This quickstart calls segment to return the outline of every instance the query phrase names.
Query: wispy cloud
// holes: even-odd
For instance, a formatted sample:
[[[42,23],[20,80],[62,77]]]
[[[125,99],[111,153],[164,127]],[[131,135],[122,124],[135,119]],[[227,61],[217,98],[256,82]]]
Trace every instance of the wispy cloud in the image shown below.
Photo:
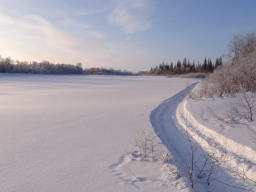
[[[1,39],[0,40],[0,49],[3,50],[0,54],[4,54],[6,56],[10,56],[18,59],[31,60],[35,59],[36,60],[44,59],[56,62],[73,62],[80,58],[75,58],[77,54],[84,55],[90,49],[95,50],[100,49],[106,45],[106,39],[104,33],[92,29],[87,25],[76,20],[66,19],[62,22],[66,23],[66,28],[70,27],[73,30],[66,30],[55,25],[41,16],[28,14],[21,17],[15,17],[7,15],[0,11],[0,28],[2,29],[0,32]],[[73,61],[69,58],[74,58]]]
[[[45,44],[53,48],[63,49],[67,49],[74,46],[77,40],[73,37],[67,34],[59,29],[43,18],[37,15],[26,15],[20,18],[11,17],[0,13],[0,24],[5,25],[4,32],[8,33],[7,40],[15,39],[17,44],[21,41],[28,40],[27,44],[37,44],[35,45],[41,44]]]
[[[60,49],[74,47],[77,41],[76,38],[73,37],[67,34],[56,27],[43,18],[37,15],[27,15],[22,18],[22,26],[26,29],[31,31],[32,30],[37,34],[41,36],[49,46],[52,46]]]
[[[68,18],[66,18],[63,22],[63,26],[71,27],[73,28],[84,29],[88,29],[90,27],[89,24],[80,22],[74,19]]]
[[[113,11],[108,17],[109,24],[110,23],[119,26],[126,33],[132,33],[144,31],[152,27],[153,23],[149,20],[148,15],[148,13],[149,1],[145,0],[135,0],[137,1],[131,0],[126,0],[120,1],[114,0],[113,2],[114,6],[115,6]]]

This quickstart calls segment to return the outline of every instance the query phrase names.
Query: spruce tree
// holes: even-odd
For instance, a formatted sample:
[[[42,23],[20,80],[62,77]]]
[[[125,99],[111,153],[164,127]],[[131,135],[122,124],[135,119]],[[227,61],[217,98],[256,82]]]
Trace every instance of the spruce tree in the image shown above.
[[[218,58],[216,58],[215,64],[215,68],[218,68],[219,64],[220,63]]]
[[[179,59],[177,62],[177,66],[176,64],[178,72],[180,72],[181,68],[181,63]]]
[[[205,57],[204,62],[202,67],[204,72],[207,70],[207,59]]]
[[[171,62],[170,66],[170,70],[172,73],[174,69],[173,66],[173,62]]]

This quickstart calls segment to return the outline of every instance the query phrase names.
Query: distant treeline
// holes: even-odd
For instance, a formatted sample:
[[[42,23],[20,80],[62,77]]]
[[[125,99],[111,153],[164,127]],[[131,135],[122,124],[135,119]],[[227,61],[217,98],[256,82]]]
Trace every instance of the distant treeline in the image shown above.
[[[175,65],[172,61],[170,64],[164,62],[154,68],[151,68],[151,70],[147,72],[143,72],[142,74],[147,75],[176,75],[190,73],[212,73],[215,68],[217,68],[223,64],[222,59],[221,57],[217,58],[214,64],[211,60],[212,59],[205,59],[202,65],[199,61],[196,65],[194,60],[192,63],[186,58],[185,57],[182,63],[179,59]]]
[[[84,69],[85,74],[92,75],[135,75],[134,73],[126,71],[127,70],[121,71],[123,70],[116,70],[112,68],[111,69],[101,68],[91,68],[87,69]]]
[[[0,73],[20,73],[41,74],[78,74],[99,75],[136,75],[132,73],[125,70],[124,71],[120,70],[109,69],[101,68],[95,68],[83,69],[82,64],[80,63],[75,64],[77,65],[67,64],[54,64],[47,61],[37,62],[18,61],[19,60],[13,61],[10,57],[6,58],[2,58],[0,55]]]
[[[33,62],[29,63],[25,61],[23,62],[18,61],[14,61],[10,58],[4,58],[0,57],[0,73],[23,73],[42,74],[84,74],[84,71],[82,67],[82,64],[78,63],[77,65],[65,64],[54,64],[47,61],[37,62]]]

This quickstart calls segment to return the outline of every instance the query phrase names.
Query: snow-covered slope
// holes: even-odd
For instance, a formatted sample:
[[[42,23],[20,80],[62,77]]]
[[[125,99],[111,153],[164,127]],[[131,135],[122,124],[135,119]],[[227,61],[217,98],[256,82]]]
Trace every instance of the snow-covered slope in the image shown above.
[[[177,112],[177,120],[182,127],[186,129],[189,133],[202,147],[204,149],[209,152],[214,152],[220,163],[220,167],[222,171],[227,173],[228,176],[219,175],[220,178],[215,181],[216,185],[222,181],[227,187],[227,190],[244,191],[244,190],[251,191],[256,190],[256,151],[255,147],[256,125],[255,121],[251,122],[232,123],[232,124],[223,121],[225,118],[225,113],[228,109],[227,103],[230,98],[216,98],[214,99],[201,99],[197,100],[185,99],[179,106]],[[225,181],[225,179],[230,177],[235,181]]]
[[[171,164],[179,170],[179,177],[185,181],[188,185],[181,190],[189,190],[200,191],[254,191],[256,188],[256,161],[255,140],[255,122],[245,122],[238,124],[228,124],[218,119],[212,114],[217,114],[221,116],[227,108],[225,104],[228,98],[216,99],[206,99],[192,100],[186,97],[186,91],[192,89],[195,85],[194,83],[190,88],[182,91],[159,105],[151,114],[151,120],[153,127],[165,146],[166,146],[173,156]],[[180,181],[172,179],[173,183]]]
[[[8,192],[32,192],[59,191],[63,192],[78,191],[170,191],[176,191],[175,186],[170,185],[163,173],[162,166],[156,162],[142,162],[134,160],[128,158],[127,154],[134,146],[134,141],[137,131],[149,123],[150,112],[162,101],[170,97],[185,88],[187,80],[149,77],[126,77],[92,76],[10,75],[0,75],[0,172],[0,191]],[[137,177],[134,180],[134,173]]]
[[[155,77],[84,76],[20,75],[1,74],[0,79],[0,168],[0,191],[21,192],[68,191],[133,191],[204,192],[255,191],[256,187],[254,182],[256,175],[256,165],[255,139],[256,128],[255,121],[236,124],[228,124],[216,118],[215,114],[222,115],[225,108],[225,98],[217,99],[201,99],[195,100],[187,99],[187,79],[175,79]],[[168,163],[147,159],[143,160],[135,153],[135,139],[139,131],[150,123],[159,138],[159,143],[163,146],[161,150],[167,149],[170,153]],[[199,179],[197,174],[208,154],[215,158],[214,171],[210,178],[210,186],[206,182],[205,175],[201,174]],[[190,171],[191,155],[191,148],[195,151],[194,155],[195,165],[194,170]],[[196,80],[191,80],[191,89],[197,85]],[[213,165],[211,158],[206,165]],[[194,182],[192,190],[190,174]]]

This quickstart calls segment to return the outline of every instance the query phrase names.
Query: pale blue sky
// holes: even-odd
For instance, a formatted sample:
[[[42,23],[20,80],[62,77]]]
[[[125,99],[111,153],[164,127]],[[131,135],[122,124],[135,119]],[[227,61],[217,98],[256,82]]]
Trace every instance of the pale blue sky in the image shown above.
[[[5,57],[10,57],[15,60],[36,61],[47,60],[56,63],[69,63],[74,64],[81,62],[85,68],[100,67],[122,69],[133,71],[148,70],[164,61],[170,63],[186,57],[192,61],[203,61],[206,56],[214,60],[226,52],[227,44],[232,38],[234,34],[245,34],[256,31],[256,0],[250,0],[50,0],[0,0],[0,56]]]

